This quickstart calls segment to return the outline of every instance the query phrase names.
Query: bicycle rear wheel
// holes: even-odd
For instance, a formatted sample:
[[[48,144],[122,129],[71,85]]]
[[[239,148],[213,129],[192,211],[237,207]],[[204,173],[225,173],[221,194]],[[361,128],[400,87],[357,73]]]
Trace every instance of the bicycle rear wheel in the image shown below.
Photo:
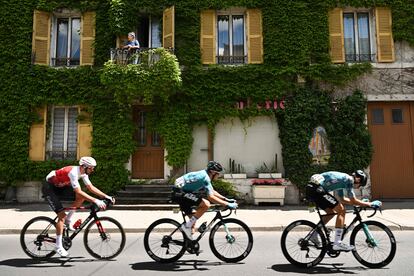
[[[152,259],[158,262],[163,263],[167,263],[174,262],[181,258],[185,252],[186,248],[184,234],[179,227],[181,225],[176,221],[171,219],[165,218],[156,221],[149,226],[146,231],[144,237],[144,246],[147,253]]]
[[[36,217],[28,221],[24,226],[21,231],[20,236],[20,243],[24,252],[29,256],[34,259],[44,259],[52,257],[55,253],[56,233],[56,225],[54,220],[48,217],[40,216],[42,217]]]
[[[237,219],[231,218],[220,220],[212,229],[209,238],[210,247],[214,255],[221,260],[230,263],[238,262],[242,260],[248,256],[252,248],[253,244],[253,237],[251,231],[248,226],[241,221]]]
[[[126,239],[124,230],[120,223],[114,219],[109,217],[100,217],[87,225],[84,235],[84,243],[85,247],[89,254],[98,259],[111,259],[115,257],[120,254],[124,247]]]
[[[380,268],[389,264],[394,258],[396,251],[396,240],[390,229],[382,223],[375,221],[365,221],[355,227],[350,238],[350,244],[355,246],[355,250],[352,252],[356,259],[362,264],[370,268]],[[367,227],[368,231],[367,234],[364,229],[364,223]]]
[[[312,222],[304,220],[299,220],[290,224],[283,232],[281,238],[281,246],[283,254],[289,262],[299,267],[305,268],[314,266],[321,262],[326,252],[326,239],[320,228],[319,228]],[[316,227],[315,236],[312,237],[312,242],[309,236],[310,232]]]

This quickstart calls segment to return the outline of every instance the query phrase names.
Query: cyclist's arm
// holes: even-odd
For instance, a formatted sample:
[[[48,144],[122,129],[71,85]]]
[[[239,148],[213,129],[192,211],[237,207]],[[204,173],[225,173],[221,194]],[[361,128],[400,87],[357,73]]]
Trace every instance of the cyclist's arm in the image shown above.
[[[96,195],[100,198],[102,199],[108,197],[108,196],[92,184],[88,184],[90,185],[86,185],[87,189],[91,192]]]
[[[88,201],[92,203],[94,203],[95,199],[95,198],[86,193],[87,192],[81,191],[83,190],[79,187],[78,187],[74,188],[74,190],[75,194],[79,195],[83,197]]]
[[[218,197],[222,195],[218,194],[219,195],[219,196],[216,195],[217,194],[213,193],[209,195],[208,194],[207,199],[211,202],[216,203],[222,205],[222,206],[226,206],[229,204],[221,198],[220,197]]]
[[[348,198],[344,197],[342,198],[340,198],[341,203],[342,203],[350,205],[355,205],[363,207],[370,207],[371,205],[370,203],[366,202],[364,202],[360,200],[355,197]]]

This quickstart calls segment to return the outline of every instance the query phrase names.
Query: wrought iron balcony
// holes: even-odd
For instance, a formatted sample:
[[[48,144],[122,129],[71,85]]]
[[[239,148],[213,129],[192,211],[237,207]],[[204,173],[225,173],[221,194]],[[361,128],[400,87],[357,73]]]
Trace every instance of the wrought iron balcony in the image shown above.
[[[246,64],[247,62],[247,56],[217,56],[217,63],[220,64],[230,64],[228,65],[235,64]]]
[[[375,54],[346,54],[345,56],[346,62],[374,62],[375,58]]]
[[[154,50],[157,48],[146,48],[132,49],[114,48],[110,48],[110,60],[115,64],[125,65],[130,64],[140,64],[144,62],[149,64],[153,64],[160,60],[160,55],[150,50]],[[174,53],[174,49],[166,49],[172,53]]]
[[[52,150],[50,151],[46,151],[46,159],[49,160],[76,160],[77,158],[77,151],[75,150],[70,151],[56,150]]]

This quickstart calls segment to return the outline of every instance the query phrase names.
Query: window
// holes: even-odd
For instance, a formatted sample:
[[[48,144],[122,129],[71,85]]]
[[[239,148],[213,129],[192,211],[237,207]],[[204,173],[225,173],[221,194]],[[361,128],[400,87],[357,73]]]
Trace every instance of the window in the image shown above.
[[[403,110],[401,109],[392,109],[392,122],[395,124],[399,124],[403,123]]]
[[[379,125],[385,124],[384,123],[384,113],[382,108],[376,108],[372,110],[372,124]]]
[[[77,124],[78,108],[76,107],[52,107],[51,122],[51,132],[49,136],[49,151],[47,151],[47,155],[48,159],[57,160],[73,160],[77,158],[77,144],[78,128]]]
[[[76,66],[80,64],[80,29],[81,21],[80,16],[67,16],[58,14],[53,21],[53,33],[54,37],[53,42],[52,66]]]
[[[141,47],[146,48],[157,48],[162,47],[161,38],[161,25],[160,18],[155,16],[148,16],[150,17],[145,17],[141,19],[139,26],[138,31],[136,34]]]
[[[217,18],[217,37],[218,35],[217,44],[217,60],[219,64],[241,64],[246,63],[245,46],[245,21],[244,14],[237,14],[227,13],[229,14],[218,13]]]
[[[371,49],[370,15],[370,12],[344,12],[343,16],[344,30],[344,36],[345,58],[346,62],[373,61],[373,57]]]

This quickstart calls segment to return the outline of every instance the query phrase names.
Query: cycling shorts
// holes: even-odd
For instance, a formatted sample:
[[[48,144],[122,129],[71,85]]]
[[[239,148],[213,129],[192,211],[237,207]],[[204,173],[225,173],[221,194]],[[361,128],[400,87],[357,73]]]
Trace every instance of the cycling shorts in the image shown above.
[[[315,202],[316,206],[324,210],[328,208],[331,209],[335,208],[339,203],[339,202],[334,196],[329,193],[321,186],[313,183],[309,183],[306,187],[306,196],[308,200]]]
[[[43,197],[45,198],[52,210],[56,213],[62,212],[64,208],[61,202],[60,198],[64,193],[67,188],[65,187],[57,187],[53,184],[46,181],[43,184],[42,189]]]
[[[202,200],[202,196],[198,194],[189,192],[186,192],[182,191],[182,189],[174,187],[172,193],[172,201],[180,205],[180,209],[187,215],[191,215],[193,212],[193,208],[195,205],[195,207],[199,206]]]

